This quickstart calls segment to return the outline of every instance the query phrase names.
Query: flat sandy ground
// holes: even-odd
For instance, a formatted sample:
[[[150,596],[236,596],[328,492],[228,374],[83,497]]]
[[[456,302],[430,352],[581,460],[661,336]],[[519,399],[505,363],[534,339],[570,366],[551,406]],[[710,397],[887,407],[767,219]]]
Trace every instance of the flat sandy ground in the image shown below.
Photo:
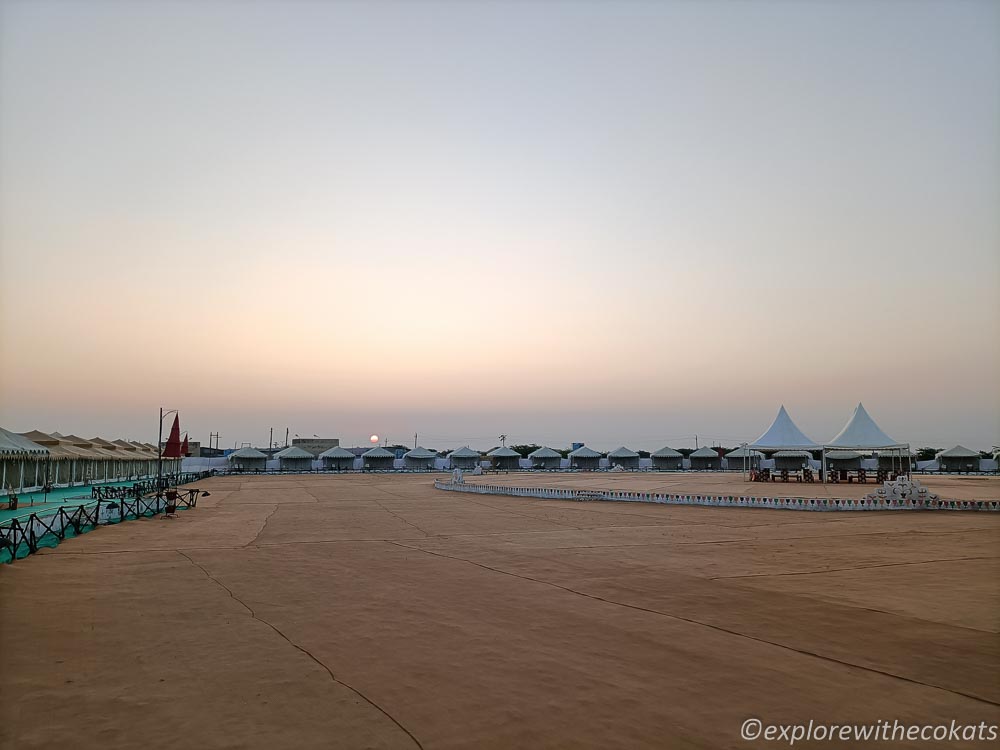
[[[0,748],[569,748],[782,747],[786,744],[743,742],[739,726],[752,715],[767,723],[820,722],[1000,723],[1000,515],[980,513],[823,513],[524,499],[437,492],[426,475],[217,478],[200,484],[213,495],[174,519],[147,519],[104,528],[0,569]]]

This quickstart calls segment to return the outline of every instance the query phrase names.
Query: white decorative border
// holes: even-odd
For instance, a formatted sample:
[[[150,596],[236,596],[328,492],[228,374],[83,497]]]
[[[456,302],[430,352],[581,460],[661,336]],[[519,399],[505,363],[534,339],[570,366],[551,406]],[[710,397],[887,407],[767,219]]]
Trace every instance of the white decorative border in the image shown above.
[[[435,488],[440,490],[478,494],[584,501],[638,502],[683,505],[765,508],[810,511],[927,510],[987,511],[1000,512],[1000,500],[978,500],[974,501],[948,500],[924,493],[915,496],[900,498],[885,493],[881,489],[862,498],[833,499],[815,498],[779,498],[752,496],[725,496],[690,494],[671,494],[594,490],[581,490],[464,483],[436,480]]]

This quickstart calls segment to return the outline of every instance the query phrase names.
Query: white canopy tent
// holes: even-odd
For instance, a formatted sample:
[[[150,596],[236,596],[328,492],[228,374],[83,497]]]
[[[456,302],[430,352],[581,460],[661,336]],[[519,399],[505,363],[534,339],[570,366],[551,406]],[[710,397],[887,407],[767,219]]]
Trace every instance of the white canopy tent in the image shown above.
[[[768,451],[791,450],[819,450],[821,446],[804,434],[791,418],[783,405],[781,405],[777,414],[770,426],[763,434],[750,444],[750,448]]]
[[[841,451],[872,451],[898,458],[900,469],[905,468],[905,473],[909,473],[910,459],[909,444],[899,442],[890,437],[881,429],[864,408],[863,404],[859,402],[848,422],[838,434],[823,446],[822,469],[824,482],[827,475],[826,453],[829,448]]]

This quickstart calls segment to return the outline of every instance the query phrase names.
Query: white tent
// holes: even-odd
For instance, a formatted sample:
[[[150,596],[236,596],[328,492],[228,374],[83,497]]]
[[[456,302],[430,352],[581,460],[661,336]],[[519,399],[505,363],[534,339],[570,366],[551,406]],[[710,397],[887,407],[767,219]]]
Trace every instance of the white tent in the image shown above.
[[[437,453],[418,446],[418,447],[404,454],[404,467],[408,469],[417,469],[426,470],[433,469]]]
[[[591,449],[584,445],[572,451],[568,454],[571,467],[583,469],[595,469],[599,467],[601,454]]]
[[[691,469],[710,470],[719,470],[721,467],[721,460],[718,452],[714,449],[708,446],[704,446],[690,454],[691,464]]]
[[[365,452],[362,456],[363,462],[364,469],[392,469],[394,466],[395,454],[387,449],[380,447],[375,447]]]
[[[18,434],[0,428],[0,495],[12,489],[15,493],[27,488],[39,486],[44,482],[45,470],[44,461],[49,458],[50,449]]]
[[[763,434],[750,444],[751,448],[767,450],[819,450],[821,446],[804,434],[791,418],[783,405],[781,405],[777,414],[771,425]]]
[[[522,455],[511,449],[506,447],[500,447],[491,451],[487,454],[492,460],[494,468],[507,470],[520,468],[519,462]]]
[[[250,447],[245,447],[229,454],[228,459],[234,469],[241,470],[265,470],[267,458],[266,454]]]
[[[742,446],[724,455],[727,461],[727,468],[732,471],[740,471],[749,470],[757,468],[764,457],[762,452]]]
[[[876,450],[882,454],[880,458],[887,459],[893,464],[897,464],[904,473],[908,473],[911,463],[911,457],[908,444],[900,443],[889,436],[878,426],[865,409],[860,401],[852,415],[842,430],[824,446],[823,461],[823,477],[827,476],[826,449],[831,448],[842,450]]]
[[[980,465],[980,455],[978,451],[974,451],[965,447],[957,444],[954,448],[939,452],[936,456],[941,471],[979,471]]]
[[[314,455],[298,446],[290,446],[276,453],[275,456],[279,461],[281,471],[294,471],[299,472],[312,470],[312,462],[314,459]]]
[[[556,469],[560,467],[562,457],[560,453],[548,447],[541,447],[530,453],[528,457],[532,463],[532,467],[536,469]]]
[[[451,452],[448,456],[452,468],[472,469],[478,465],[481,457],[480,452],[472,449],[468,445]]]
[[[318,457],[323,461],[323,466],[326,469],[339,470],[349,470],[353,469],[355,459],[355,455],[350,451],[340,446],[337,446],[320,453]]]
[[[608,453],[609,466],[619,465],[626,469],[634,469],[639,467],[639,453],[622,446]]]
[[[672,470],[681,469],[683,465],[683,454],[669,447],[665,446],[651,454],[653,468],[659,470]]]
[[[829,447],[852,449],[907,448],[906,444],[899,443],[884,432],[869,415],[860,402],[848,422],[840,432],[825,445]]]

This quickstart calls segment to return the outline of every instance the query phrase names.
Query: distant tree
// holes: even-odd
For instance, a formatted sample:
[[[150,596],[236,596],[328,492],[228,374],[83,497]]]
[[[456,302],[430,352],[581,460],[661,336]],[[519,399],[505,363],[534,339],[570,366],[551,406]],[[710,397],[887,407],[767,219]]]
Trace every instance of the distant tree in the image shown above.
[[[923,447],[916,451],[918,461],[926,461],[933,460],[937,454],[943,449],[939,448]]]
[[[690,448],[681,448],[679,449],[675,449],[685,457],[689,457],[695,450]]]
[[[638,453],[640,458],[649,458],[651,454],[650,455],[650,451],[640,450],[635,451]]]
[[[553,449],[560,454],[562,458],[568,458],[569,453],[572,451],[572,448],[566,447],[568,448],[557,449]]]
[[[536,444],[526,444],[522,445],[514,445],[510,446],[511,449],[520,454],[522,458],[527,458],[529,454],[543,447]]]

